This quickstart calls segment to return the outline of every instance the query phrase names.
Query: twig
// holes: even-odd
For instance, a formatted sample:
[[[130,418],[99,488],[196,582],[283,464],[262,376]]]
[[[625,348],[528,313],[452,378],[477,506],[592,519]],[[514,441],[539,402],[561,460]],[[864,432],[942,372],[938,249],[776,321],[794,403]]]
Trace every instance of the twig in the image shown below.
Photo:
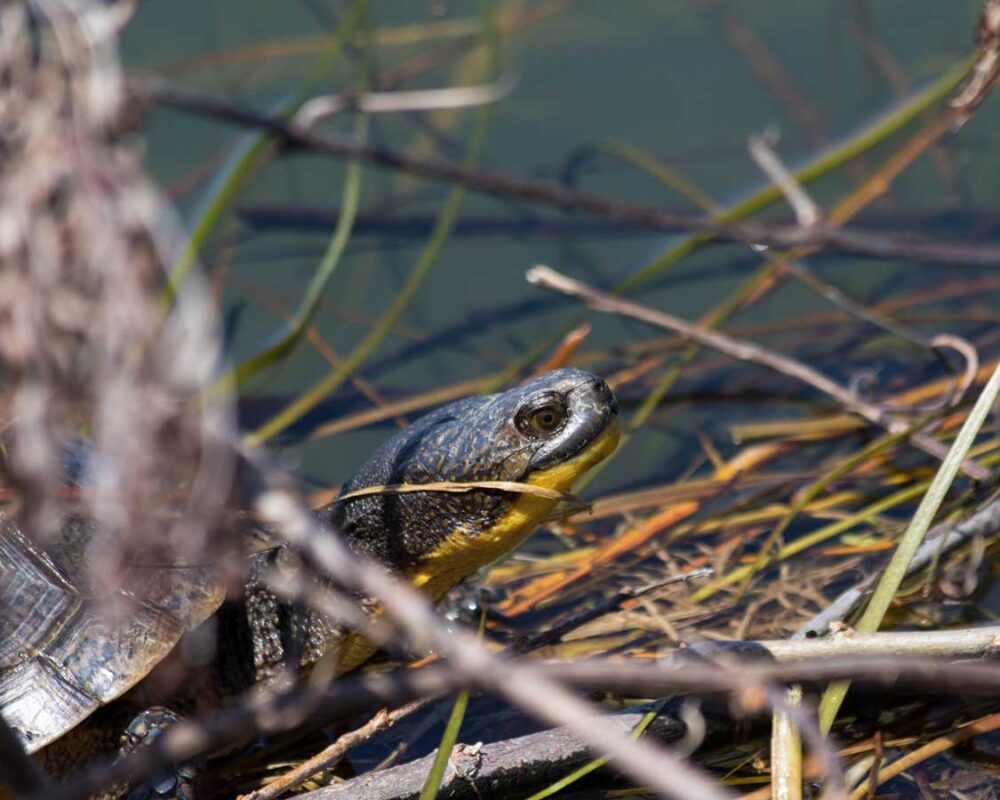
[[[816,204],[781,161],[770,145],[767,134],[751,136],[748,142],[749,152],[758,165],[780,190],[796,215],[797,223],[804,228],[810,228],[820,223],[822,219],[822,213]]]
[[[968,80],[950,104],[956,119],[956,125],[964,124],[984,101],[1000,78],[1000,0],[988,0],[980,18],[977,36],[979,55]]]
[[[421,90],[387,92],[351,93],[316,97],[304,103],[294,117],[294,124],[310,129],[323,119],[348,111],[360,111],[364,113],[395,113],[407,111],[424,111],[465,108],[496,103],[508,95],[514,87],[515,79],[513,74],[507,73],[498,80],[484,85]]]
[[[930,337],[901,325],[886,314],[866,306],[852,299],[836,286],[818,276],[799,261],[789,259],[784,262],[784,269],[827,300],[840,308],[847,313],[869,324],[882,329],[920,348],[934,350],[934,346]]]
[[[533,284],[583,301],[593,309],[634,318],[656,327],[666,329],[739,360],[760,365],[809,385],[829,396],[847,410],[892,433],[900,433],[909,429],[907,424],[891,416],[878,406],[860,399],[851,391],[803,363],[752,343],[734,339],[718,332],[694,325],[674,316],[610,295],[546,267],[536,266],[528,271],[527,280]],[[942,443],[916,430],[909,435],[910,440],[923,451],[942,460],[949,450]],[[962,466],[965,474],[977,480],[986,480],[991,472],[967,459]]]
[[[816,639],[766,640],[756,643],[779,661],[840,657],[845,658],[890,654],[902,656],[945,656],[957,658],[974,658],[995,653],[1000,641],[1000,626],[946,630],[898,631],[861,634],[852,632],[830,638]]]
[[[734,224],[659,208],[626,203],[536,180],[467,167],[439,160],[415,158],[383,147],[361,145],[349,139],[313,131],[219,97],[151,78],[132,78],[130,87],[139,97],[158,104],[250,128],[267,131],[286,147],[307,150],[340,159],[355,159],[433,180],[460,185],[475,191],[547,205],[565,211],[577,211],[664,231],[705,233],[722,242],[739,242],[784,249],[806,246],[879,259],[899,259],[957,266],[1000,266],[1000,247],[959,242],[942,242],[913,238],[901,239],[884,234],[821,225],[805,230],[799,226],[758,223]]]
[[[367,741],[373,736],[391,727],[399,720],[428,705],[430,701],[421,699],[392,710],[381,710],[364,725],[338,737],[331,745],[280,776],[262,788],[240,798],[240,800],[273,800],[288,790],[307,780],[312,776],[335,766],[353,748]]]
[[[628,555],[667,528],[678,524],[695,513],[700,507],[699,502],[683,501],[665,507],[659,512],[622,535],[609,541],[600,547],[584,562],[553,582],[546,582],[545,587],[535,587],[519,600],[513,598],[504,608],[506,614],[513,616],[522,614],[571,585],[593,574],[595,570],[614,562]]]
[[[675,583],[711,576],[713,572],[712,567],[703,567],[683,574],[675,575],[644,587],[626,587],[601,600],[593,606],[576,613],[547,629],[532,636],[516,648],[520,653],[528,652],[557,643],[569,633],[589,622],[619,610],[624,603],[639,598]]]
[[[935,348],[948,348],[954,350],[962,356],[965,366],[958,378],[955,387],[949,393],[944,402],[945,407],[952,407],[960,403],[968,390],[974,383],[980,367],[980,359],[978,351],[974,345],[965,338],[951,334],[937,334],[931,340],[931,345]]]

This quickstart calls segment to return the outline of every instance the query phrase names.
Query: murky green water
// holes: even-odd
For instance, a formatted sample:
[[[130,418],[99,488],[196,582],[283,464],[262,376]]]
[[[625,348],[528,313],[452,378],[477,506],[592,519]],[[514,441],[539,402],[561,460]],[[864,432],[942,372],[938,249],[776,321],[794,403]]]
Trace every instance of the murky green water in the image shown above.
[[[747,136],[774,127],[781,135],[779,151],[793,164],[816,152],[819,136],[838,141],[891,105],[895,92],[859,53],[851,27],[868,24],[894,56],[905,78],[919,88],[967,53],[978,1],[809,2],[726,3],[732,18],[750,27],[808,105],[812,132],[799,125],[804,109],[794,112],[765,88],[713,19],[684,2],[630,2],[611,8],[604,2],[579,2],[503,42],[503,61],[517,77],[517,87],[494,111],[484,163],[492,168],[549,177],[589,146],[620,140],[646,149],[721,202],[760,184],[760,174],[745,151]],[[605,286],[625,276],[671,244],[665,236],[580,234],[578,229],[563,236],[455,236],[404,319],[404,335],[390,336],[364,373],[389,399],[493,371],[517,358],[570,314],[566,305],[525,285],[524,270],[542,262]],[[144,2],[125,39],[126,60],[132,66],[165,67],[227,48],[329,31],[342,10],[337,2]],[[259,300],[261,296],[291,309],[311,276],[326,240],[325,231],[255,232],[229,221],[204,255],[209,270],[229,269],[226,298],[236,359],[254,351],[277,324]],[[317,325],[339,354],[347,353],[366,330],[342,311],[378,318],[410,268],[426,232],[418,229],[406,235],[358,235],[336,273]],[[156,112],[149,127],[149,165],[190,215],[204,190],[191,176],[216,164],[239,139],[235,130],[172,112]],[[642,292],[644,300],[691,318],[709,309],[750,272],[754,261],[736,247],[706,249]],[[174,73],[177,78],[266,110],[298,86],[313,56],[264,58]],[[326,159],[298,156],[270,163],[241,194],[240,206],[338,206],[343,167]],[[994,209],[1000,192],[995,145],[1000,137],[995,103],[970,124],[950,147],[964,204],[968,209]],[[440,134],[435,144],[415,119],[379,116],[373,138],[393,147],[454,157],[468,135],[470,113],[431,119]],[[434,219],[444,188],[366,169],[363,207]],[[638,202],[685,205],[656,181],[605,156],[587,161],[579,174],[581,187]],[[386,430],[349,433],[299,448],[305,471],[324,482],[341,482]],[[951,192],[927,163],[920,163],[883,208],[900,213],[954,208]],[[248,398],[279,399],[301,390],[329,369],[309,347],[249,388]],[[628,459],[640,478],[652,461],[684,463],[687,424],[659,418]],[[822,270],[863,299],[877,297],[900,279],[900,270],[883,263],[860,269],[856,260],[821,259]],[[376,25],[433,22],[441,5],[448,19],[476,21],[476,3],[374,3]],[[745,319],[774,319],[826,305],[799,288],[779,290]],[[466,218],[489,217],[512,224],[536,210],[472,196],[463,205]],[[599,317],[590,344],[616,344],[648,334],[642,328]],[[432,87],[481,79],[469,61],[422,76],[413,86]],[[346,388],[310,419],[310,424],[367,406],[368,401]],[[412,46],[383,45],[378,58],[390,65],[443,42]],[[812,189],[820,202],[837,198],[852,178],[838,175]],[[346,89],[354,81],[349,63],[336,71],[329,88]],[[261,421],[274,406],[251,403],[249,421]],[[422,348],[414,344],[441,331],[450,334]],[[594,486],[624,483],[620,473]],[[921,280],[910,268],[904,280]]]

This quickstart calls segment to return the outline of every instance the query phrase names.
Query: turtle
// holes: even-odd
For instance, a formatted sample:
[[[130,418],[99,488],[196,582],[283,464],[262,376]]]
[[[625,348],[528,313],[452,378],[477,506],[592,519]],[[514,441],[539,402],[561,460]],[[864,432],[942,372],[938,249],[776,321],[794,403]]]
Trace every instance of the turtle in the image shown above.
[[[44,548],[28,539],[11,519],[0,519],[0,713],[29,753],[38,753],[44,766],[59,772],[93,754],[95,740],[105,750],[111,742],[141,743],[176,717],[170,697],[152,710],[135,706],[146,676],[186,637],[208,629],[214,643],[214,669],[201,672],[220,684],[217,695],[224,698],[272,677],[284,667],[305,668],[337,646],[341,673],[366,662],[378,648],[359,634],[348,634],[333,621],[307,608],[284,602],[268,590],[263,573],[277,564],[295,566],[294,556],[280,545],[249,554],[245,585],[238,600],[226,600],[224,586],[210,565],[176,570],[159,566],[139,567],[145,592],[128,619],[110,619],[93,600],[84,561],[96,527],[86,519],[70,517],[57,540]],[[517,546],[555,509],[554,494],[568,492],[575,481],[612,452],[618,442],[617,399],[602,378],[576,368],[561,368],[503,392],[458,400],[432,411],[388,439],[341,489],[336,499],[316,512],[320,520],[339,532],[357,555],[371,558],[407,578],[436,602],[463,580]],[[364,493],[372,487],[443,482],[505,481],[527,483],[553,492],[537,494],[490,488],[453,492]],[[161,796],[184,797],[184,775],[160,790]],[[94,712],[122,706],[119,717]],[[110,728],[112,717],[125,727]]]

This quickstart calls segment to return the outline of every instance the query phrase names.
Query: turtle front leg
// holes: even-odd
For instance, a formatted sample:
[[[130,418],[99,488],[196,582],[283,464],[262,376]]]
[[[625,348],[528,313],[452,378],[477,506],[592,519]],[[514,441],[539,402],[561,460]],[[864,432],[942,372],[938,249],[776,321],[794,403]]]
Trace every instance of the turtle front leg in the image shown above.
[[[170,767],[159,771],[142,782],[128,788],[121,796],[125,800],[194,800],[193,782],[197,772],[193,764],[185,764],[177,767]],[[123,756],[140,747],[148,746],[154,742],[168,726],[178,721],[180,717],[170,709],[162,706],[152,706],[137,714],[126,727],[121,738],[120,754]]]

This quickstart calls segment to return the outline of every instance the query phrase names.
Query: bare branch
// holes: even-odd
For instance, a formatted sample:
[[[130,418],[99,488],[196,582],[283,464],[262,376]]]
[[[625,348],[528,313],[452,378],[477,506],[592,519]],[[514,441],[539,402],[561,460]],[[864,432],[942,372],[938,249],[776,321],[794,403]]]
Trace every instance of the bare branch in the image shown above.
[[[582,300],[596,310],[632,317],[655,327],[666,329],[742,361],[761,365],[813,387],[833,399],[845,409],[892,433],[901,433],[911,429],[906,423],[889,415],[881,407],[863,400],[854,393],[804,363],[749,342],[734,339],[718,332],[692,324],[671,315],[602,292],[588,285],[543,266],[537,266],[528,271],[527,278],[530,283]],[[908,435],[910,440],[923,451],[942,460],[949,449],[940,442],[916,430]],[[968,459],[962,466],[965,474],[977,480],[986,480],[991,472]]]
[[[382,147],[366,146],[332,134],[321,134],[239,105],[227,99],[150,78],[133,78],[129,84],[137,96],[151,102],[244,127],[268,131],[283,145],[342,159],[354,159],[432,180],[461,185],[471,190],[545,205],[562,210],[581,212],[658,230],[710,234],[715,240],[786,249],[808,246],[835,252],[880,259],[898,259],[956,266],[1000,266],[1000,247],[960,242],[943,242],[847,229],[821,224],[807,230],[800,227],[750,222],[729,224],[696,215],[622,202],[531,179],[465,167],[441,160],[416,158]]]

